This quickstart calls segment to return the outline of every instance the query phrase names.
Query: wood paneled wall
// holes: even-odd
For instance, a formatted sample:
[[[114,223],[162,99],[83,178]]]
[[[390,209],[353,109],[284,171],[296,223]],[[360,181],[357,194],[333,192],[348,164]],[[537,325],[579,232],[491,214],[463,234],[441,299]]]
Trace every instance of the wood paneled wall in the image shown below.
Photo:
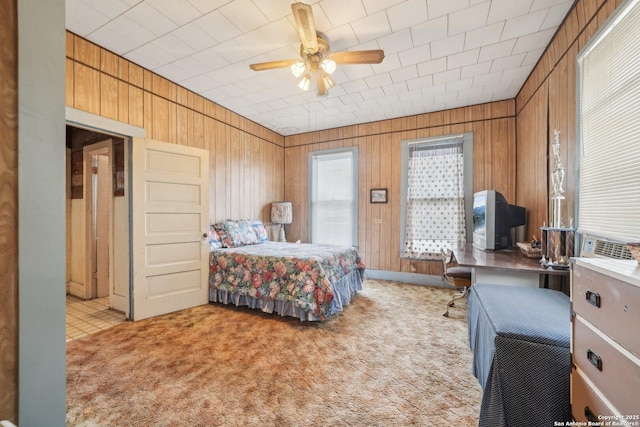
[[[515,200],[516,190],[516,162],[515,101],[511,100],[377,122],[285,137],[285,197],[293,203],[293,224],[286,226],[288,241],[300,240],[304,242],[308,241],[308,153],[321,150],[357,146],[359,151],[359,244],[360,252],[368,268],[389,271],[440,274],[442,264],[428,261],[412,261],[400,258],[400,147],[401,141],[467,132],[473,132],[474,152],[474,191],[491,188],[501,191],[509,201]],[[369,199],[370,188],[388,188],[388,204],[370,204]]]
[[[0,98],[0,386],[0,420],[7,419],[17,423],[18,409],[18,278],[17,272],[18,268],[18,172],[17,168],[18,156],[18,97],[17,90],[18,84],[17,4],[16,0],[2,1],[3,10],[0,16]]]
[[[273,200],[281,200],[284,195],[284,137],[234,113],[180,86],[80,37],[67,32],[67,60],[66,105],[74,108],[143,128],[147,138],[205,149],[210,152],[210,222],[231,218],[261,219],[270,222],[270,205]]]
[[[575,218],[576,184],[576,61],[578,53],[623,0],[578,0],[559,29],[516,98],[517,126],[518,167],[517,172],[517,204],[521,204],[530,208],[529,234],[539,234],[539,228],[543,223],[550,224],[550,185],[549,172],[555,166],[551,146],[554,141],[554,129],[560,130],[561,159],[566,169],[566,199],[563,211],[563,219],[565,226],[569,225],[570,218]]]
[[[527,207],[528,221],[526,237],[531,238],[534,234],[539,240],[540,236],[539,228],[545,223],[549,225],[547,217],[547,183],[548,179],[547,158],[547,116],[548,110],[547,105],[548,85],[544,84],[536,93],[532,101],[525,106],[517,117],[516,125],[517,147],[516,173],[517,177],[517,191],[515,204]]]
[[[421,263],[411,263],[399,260],[399,140],[470,130],[474,131],[474,189],[497,187],[519,203],[527,198],[524,188],[536,188],[542,181],[546,189],[548,173],[534,167],[528,160],[532,155],[538,162],[547,157],[549,141],[553,141],[553,129],[559,129],[570,180],[575,170],[575,93],[575,59],[578,52],[622,0],[578,0],[515,100],[516,123],[513,119],[513,102],[499,103],[295,136],[286,139],[72,34],[67,33],[67,105],[79,109],[145,128],[150,138],[207,148],[212,152],[212,200],[211,219],[258,217],[268,221],[269,202],[286,197],[295,201],[294,223],[289,228],[289,239],[306,238],[306,168],[308,151],[332,147],[358,145],[360,150],[360,245],[370,268],[429,273],[435,267]],[[3,2],[3,12],[0,16],[0,91],[0,252],[0,384],[4,385],[0,398],[0,419],[17,420],[17,146],[17,1]],[[385,205],[369,205],[367,190],[374,186],[389,188],[390,202]],[[507,170],[491,160],[493,155],[513,156],[517,149],[517,170]],[[540,218],[547,218],[547,204],[546,200],[537,203],[529,228],[538,227]],[[540,114],[548,108],[549,124]],[[574,192],[575,182],[568,181],[568,191]],[[572,210],[574,202],[570,193],[567,205]],[[518,129],[517,147],[514,137],[516,124]],[[372,219],[382,219],[382,224],[374,224]]]

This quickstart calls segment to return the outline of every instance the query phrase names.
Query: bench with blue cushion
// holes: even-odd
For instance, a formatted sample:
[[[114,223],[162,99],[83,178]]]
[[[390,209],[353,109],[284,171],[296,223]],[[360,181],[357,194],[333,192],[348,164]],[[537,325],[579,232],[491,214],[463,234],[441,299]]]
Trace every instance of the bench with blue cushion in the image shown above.
[[[557,290],[478,283],[471,287],[468,303],[468,326],[470,346],[473,352],[473,373],[478,379],[483,389],[479,426],[495,427],[504,426],[529,426],[554,425],[554,421],[563,422],[571,419],[569,386],[571,362],[570,349],[570,301],[566,295]]]

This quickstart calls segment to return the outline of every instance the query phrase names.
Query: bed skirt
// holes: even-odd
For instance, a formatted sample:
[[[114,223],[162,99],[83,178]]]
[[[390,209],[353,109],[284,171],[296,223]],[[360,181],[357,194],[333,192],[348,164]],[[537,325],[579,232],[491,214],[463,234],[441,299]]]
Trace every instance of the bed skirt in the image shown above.
[[[246,306],[253,309],[259,309],[266,313],[277,313],[283,316],[289,316],[298,318],[302,321],[319,321],[323,319],[311,312],[308,312],[291,302],[271,299],[262,299],[240,294],[212,288],[210,288],[209,296],[210,302],[217,302],[225,304],[233,304],[237,306]],[[359,270],[355,270],[342,278],[332,285],[334,297],[331,303],[331,316],[343,311],[345,307],[349,305],[352,297],[356,295],[358,291],[362,290],[362,275]]]

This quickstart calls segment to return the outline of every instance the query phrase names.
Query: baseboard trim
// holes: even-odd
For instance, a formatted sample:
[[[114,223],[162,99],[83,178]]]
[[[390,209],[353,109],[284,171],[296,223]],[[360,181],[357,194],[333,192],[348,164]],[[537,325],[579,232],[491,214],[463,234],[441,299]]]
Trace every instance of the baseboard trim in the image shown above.
[[[68,281],[67,284],[68,294],[82,299],[86,299],[85,289],[85,285],[72,281]]]
[[[413,273],[379,270],[365,269],[365,278],[380,280],[387,280],[420,285],[431,286],[446,288],[451,287],[444,283],[441,276]]]

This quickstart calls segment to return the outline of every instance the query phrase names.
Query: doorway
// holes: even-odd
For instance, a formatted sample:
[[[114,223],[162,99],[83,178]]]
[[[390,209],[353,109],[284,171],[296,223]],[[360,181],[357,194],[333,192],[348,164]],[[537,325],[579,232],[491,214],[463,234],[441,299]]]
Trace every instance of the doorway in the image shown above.
[[[109,297],[111,287],[110,282],[113,276],[112,254],[113,244],[112,215],[111,164],[111,154],[112,142],[110,138],[105,141],[87,146],[83,149],[85,170],[84,177],[85,194],[84,203],[86,211],[86,274],[87,293],[90,299],[97,298]]]
[[[108,297],[110,308],[123,312],[128,319],[129,313],[129,204],[125,194],[126,179],[125,162],[127,140],[121,138],[67,125],[67,294],[85,300]]]

